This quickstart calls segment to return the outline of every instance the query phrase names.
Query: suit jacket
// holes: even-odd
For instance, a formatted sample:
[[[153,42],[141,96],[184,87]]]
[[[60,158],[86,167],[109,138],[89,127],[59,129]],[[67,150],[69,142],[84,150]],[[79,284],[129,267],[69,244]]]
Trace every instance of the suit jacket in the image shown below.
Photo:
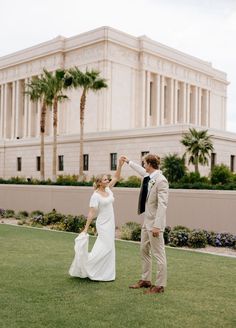
[[[149,187],[147,196],[146,201],[144,217],[144,221],[143,225],[149,230],[152,230],[153,227],[159,228],[161,231],[165,231],[166,221],[166,213],[168,201],[169,189],[168,181],[164,176],[160,170],[157,170],[154,175],[149,182]],[[134,169],[137,172],[143,177],[148,175],[145,169],[141,166],[131,161],[129,163],[130,167]]]

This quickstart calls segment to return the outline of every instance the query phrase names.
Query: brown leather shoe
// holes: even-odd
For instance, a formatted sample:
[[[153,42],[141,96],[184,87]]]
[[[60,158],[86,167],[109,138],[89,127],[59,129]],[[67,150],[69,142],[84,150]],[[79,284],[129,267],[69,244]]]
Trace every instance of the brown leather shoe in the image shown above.
[[[151,287],[151,281],[139,280],[137,283],[130,286],[129,287],[129,288],[134,289],[144,288],[148,288]]]
[[[144,292],[146,294],[151,294],[160,293],[164,293],[164,287],[162,286],[151,286],[150,289]]]

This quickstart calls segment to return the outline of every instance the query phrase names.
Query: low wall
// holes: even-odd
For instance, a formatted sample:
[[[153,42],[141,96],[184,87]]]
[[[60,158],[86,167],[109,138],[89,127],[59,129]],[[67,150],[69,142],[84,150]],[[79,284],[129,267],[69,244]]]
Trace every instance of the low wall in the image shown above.
[[[172,227],[176,225],[184,225],[190,228],[199,228],[222,232],[230,232],[236,234],[236,191],[191,190],[175,190],[171,189],[167,214],[167,224]],[[88,205],[90,197],[93,191],[92,187],[45,186],[25,185],[0,185],[0,207],[4,209],[14,209],[15,211],[24,210],[31,211],[39,209],[45,212],[50,211],[54,208],[59,212],[66,214],[82,214],[86,215],[88,211]],[[116,225],[119,227],[126,222],[133,221],[142,222],[142,217],[137,215],[137,205],[139,188],[114,188],[115,203],[114,206],[116,221]]]

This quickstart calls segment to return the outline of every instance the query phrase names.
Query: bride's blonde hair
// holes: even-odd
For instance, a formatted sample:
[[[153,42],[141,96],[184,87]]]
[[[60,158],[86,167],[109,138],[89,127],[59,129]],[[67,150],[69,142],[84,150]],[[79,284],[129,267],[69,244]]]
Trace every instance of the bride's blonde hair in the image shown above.
[[[99,188],[101,184],[103,177],[107,175],[105,174],[101,174],[97,176],[96,176],[93,183],[93,186],[95,190]]]

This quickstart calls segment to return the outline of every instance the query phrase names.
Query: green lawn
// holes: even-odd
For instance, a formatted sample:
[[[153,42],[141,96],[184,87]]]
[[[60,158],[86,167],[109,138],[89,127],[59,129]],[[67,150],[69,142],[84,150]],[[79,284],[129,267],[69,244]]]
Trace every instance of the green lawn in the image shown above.
[[[102,327],[122,328],[151,327],[236,327],[236,259],[167,248],[168,268],[168,287],[165,293],[160,295],[143,295],[143,290],[129,290],[128,285],[139,279],[140,268],[139,257],[139,244],[116,241],[117,259],[117,278],[115,282],[93,282],[86,279],[72,278],[68,276],[68,270],[74,255],[73,249],[75,234],[12,226],[0,224],[0,328],[7,328],[64,328]]]

